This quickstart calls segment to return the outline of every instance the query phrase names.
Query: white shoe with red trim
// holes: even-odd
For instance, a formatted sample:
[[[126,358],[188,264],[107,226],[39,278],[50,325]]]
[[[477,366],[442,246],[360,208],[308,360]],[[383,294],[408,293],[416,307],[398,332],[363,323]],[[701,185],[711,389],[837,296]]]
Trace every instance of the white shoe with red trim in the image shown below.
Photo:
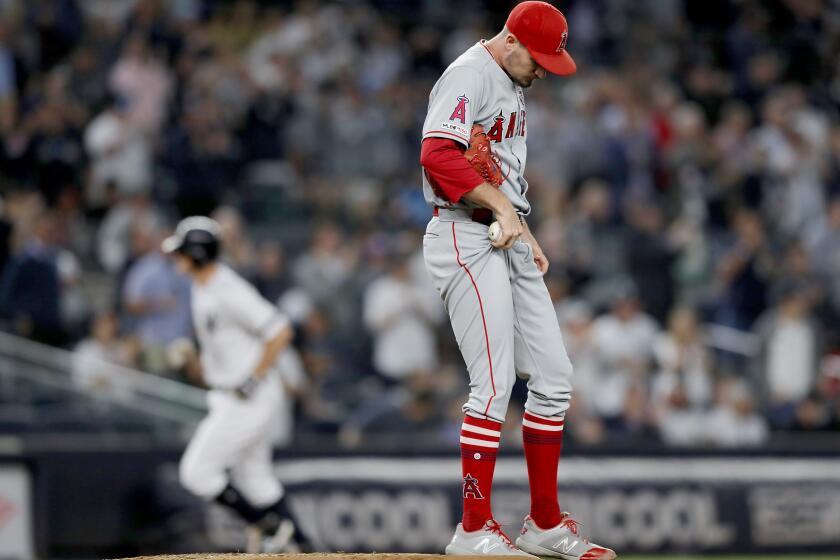
[[[568,513],[563,511],[561,521],[557,526],[545,530],[538,527],[530,516],[526,517],[522,530],[515,544],[522,550],[534,555],[545,557],[560,558],[564,560],[614,560],[617,556],[613,550],[594,544],[579,534],[579,523],[570,517]]]
[[[445,554],[450,555],[475,556],[512,556],[528,558],[537,558],[520,550],[516,547],[502,530],[499,523],[492,519],[487,521],[481,529],[469,532],[465,531],[461,523],[458,524],[452,540],[445,548]]]

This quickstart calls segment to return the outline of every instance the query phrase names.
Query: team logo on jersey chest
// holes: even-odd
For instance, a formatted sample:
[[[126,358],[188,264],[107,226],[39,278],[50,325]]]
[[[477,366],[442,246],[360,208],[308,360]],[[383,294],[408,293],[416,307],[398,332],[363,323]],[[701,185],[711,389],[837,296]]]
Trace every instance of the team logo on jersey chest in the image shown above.
[[[466,106],[470,100],[463,94],[457,98],[458,103],[449,118],[450,122],[451,121],[459,120],[462,124],[466,124]]]
[[[213,333],[216,329],[218,325],[217,322],[217,317],[213,314],[207,315],[206,324],[206,328],[209,333]]]
[[[511,138],[515,136],[526,136],[525,117],[526,113],[523,108],[521,111],[517,111],[511,112],[507,118],[504,116],[502,111],[496,116],[487,133],[488,140],[498,143],[505,139]]]

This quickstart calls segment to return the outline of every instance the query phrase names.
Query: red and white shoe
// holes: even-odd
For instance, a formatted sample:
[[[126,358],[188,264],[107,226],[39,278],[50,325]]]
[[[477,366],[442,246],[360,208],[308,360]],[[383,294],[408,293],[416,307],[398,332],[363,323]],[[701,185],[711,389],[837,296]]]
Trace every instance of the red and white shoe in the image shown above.
[[[579,532],[579,523],[570,517],[568,513],[563,512],[560,523],[555,527],[548,529],[541,529],[534,522],[530,516],[526,517],[523,527],[519,536],[516,540],[516,546],[521,550],[537,556],[559,558],[566,560],[614,560],[617,556],[613,550],[592,543],[587,539],[581,536]]]
[[[492,519],[487,521],[481,529],[469,532],[465,531],[461,523],[458,524],[452,540],[445,548],[446,555],[489,556],[516,556],[526,558],[535,558],[535,557],[518,549],[502,530],[499,523]]]

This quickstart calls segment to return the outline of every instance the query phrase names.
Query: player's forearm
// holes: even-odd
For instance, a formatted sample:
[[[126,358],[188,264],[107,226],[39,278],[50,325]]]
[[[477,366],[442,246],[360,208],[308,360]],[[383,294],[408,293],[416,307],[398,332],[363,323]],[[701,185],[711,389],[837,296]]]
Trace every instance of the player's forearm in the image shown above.
[[[497,188],[484,181],[474,189],[462,196],[464,198],[483,207],[492,210],[498,216],[508,215],[517,213],[509,199]]]
[[[520,221],[522,225],[523,229],[522,238],[527,241],[532,241],[536,243],[536,239],[531,231],[527,222],[523,217]]]
[[[275,362],[280,353],[290,344],[293,337],[293,330],[290,326],[286,326],[276,335],[265,343],[263,353],[253,372],[256,377],[264,377],[269,369]]]

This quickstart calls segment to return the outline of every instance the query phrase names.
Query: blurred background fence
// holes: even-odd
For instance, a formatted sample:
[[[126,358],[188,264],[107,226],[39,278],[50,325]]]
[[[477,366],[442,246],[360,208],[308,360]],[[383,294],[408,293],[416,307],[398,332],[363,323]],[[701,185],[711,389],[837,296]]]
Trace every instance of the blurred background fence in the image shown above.
[[[469,0],[262,1],[252,0],[0,0],[0,327],[0,443],[7,461],[0,474],[0,547],[11,556],[101,556],[165,549],[183,527],[193,547],[231,548],[231,540],[207,541],[201,528],[220,519],[176,492],[171,467],[203,409],[201,383],[172,364],[166,348],[190,334],[188,286],[156,248],[180,216],[212,214],[224,228],[226,260],[294,321],[298,334],[282,368],[301,396],[284,402],[275,431],[282,474],[301,453],[348,457],[387,454],[372,472],[399,472],[417,462],[441,473],[456,446],[467,377],[440,303],[423,270],[419,241],[430,213],[420,194],[419,135],[430,88],[444,67],[468,46],[497,32],[514,2]],[[567,0],[555,2],[568,16],[577,76],[540,82],[528,91],[530,223],[552,263],[547,280],[576,371],[574,405],[569,414],[562,491],[598,507],[614,498],[596,487],[616,484],[620,504],[666,499],[670,482],[623,478],[625,463],[577,486],[583,458],[632,457],[631,471],[662,463],[686,474],[674,491],[723,528],[707,541],[621,542],[621,529],[593,517],[600,538],[636,550],[738,550],[840,546],[840,513],[821,499],[835,495],[840,407],[840,4],[835,0]],[[431,508],[406,522],[454,519],[452,480],[420,478],[408,481],[414,506]],[[515,393],[502,447],[516,457],[524,387]],[[325,547],[411,549],[416,544],[358,538],[323,542]],[[321,485],[301,479],[297,505],[315,520]],[[371,503],[396,499],[394,487],[354,482],[340,492],[372,492]],[[819,511],[821,520],[787,533],[775,522]],[[524,474],[511,472],[505,501],[520,509]],[[443,527],[431,526],[423,550],[437,547]],[[707,464],[699,475],[685,468]]]

